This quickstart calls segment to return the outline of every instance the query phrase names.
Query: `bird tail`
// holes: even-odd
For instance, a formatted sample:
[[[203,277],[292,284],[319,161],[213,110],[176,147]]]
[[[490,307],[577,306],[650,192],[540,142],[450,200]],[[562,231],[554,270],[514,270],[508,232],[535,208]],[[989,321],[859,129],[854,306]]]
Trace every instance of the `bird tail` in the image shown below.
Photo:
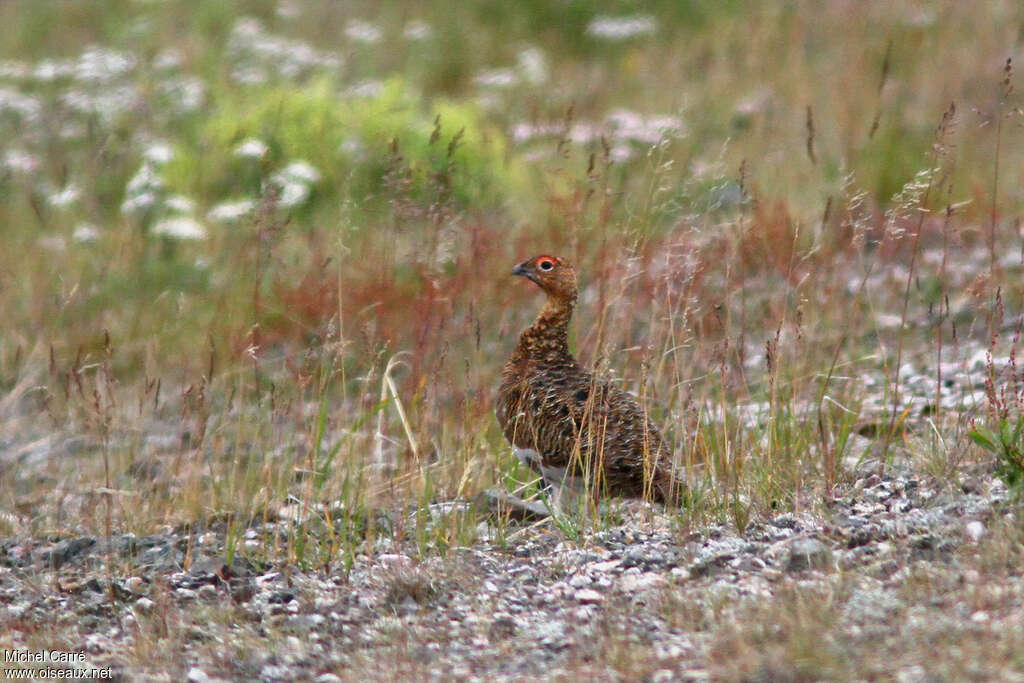
[[[672,508],[687,507],[696,489],[690,484],[694,481],[695,472],[688,470],[673,471],[663,466],[655,472],[652,481],[651,494],[653,500]]]

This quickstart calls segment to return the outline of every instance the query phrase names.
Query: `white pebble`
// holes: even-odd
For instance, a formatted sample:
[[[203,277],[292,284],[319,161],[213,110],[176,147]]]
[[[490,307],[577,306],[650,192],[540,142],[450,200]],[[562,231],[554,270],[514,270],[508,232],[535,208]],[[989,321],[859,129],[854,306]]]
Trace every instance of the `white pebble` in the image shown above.
[[[987,532],[983,523],[976,520],[974,520],[967,523],[966,528],[966,532],[969,538],[974,541],[980,540]]]

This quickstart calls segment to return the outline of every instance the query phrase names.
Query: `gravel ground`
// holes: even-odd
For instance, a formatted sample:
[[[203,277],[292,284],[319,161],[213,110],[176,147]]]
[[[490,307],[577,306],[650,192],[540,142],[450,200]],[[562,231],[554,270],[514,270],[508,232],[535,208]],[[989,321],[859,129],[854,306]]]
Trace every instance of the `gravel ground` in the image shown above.
[[[940,466],[895,444],[891,461],[848,458],[828,501],[795,498],[797,513],[756,513],[739,532],[734,522],[684,528],[678,517],[639,502],[616,501],[602,519],[570,534],[549,519],[479,527],[475,544],[440,553],[385,533],[345,571],[339,558],[323,569],[300,570],[294,562],[237,558],[286,556],[294,513],[247,528],[229,565],[223,521],[146,536],[42,538],[29,532],[0,540],[0,645],[4,668],[91,668],[119,680],[188,681],[397,680],[716,680],[761,681],[848,680],[951,681],[1024,680],[1024,553],[1021,506],[988,464]],[[0,443],[0,462],[16,468],[18,485],[32,491],[54,457],[71,458],[84,450],[80,438],[22,432],[22,438]],[[980,349],[944,371],[943,410],[968,412],[982,403],[988,353]],[[935,394],[930,372],[904,372],[908,407]],[[912,441],[928,431],[929,412],[910,410]],[[466,508],[459,502],[434,505],[435,521]],[[851,453],[871,452],[871,440],[859,435]],[[874,423],[867,408],[862,432],[871,436]],[[31,518],[30,511],[16,507],[10,519]]]
[[[381,542],[377,553],[357,557],[350,571],[298,571],[237,561],[228,568],[216,532],[113,539],[114,566],[134,566],[130,572],[110,572],[105,539],[86,537],[55,541],[8,538],[0,542],[0,650],[26,652],[83,651],[88,666],[105,667],[119,680],[354,680],[358,679],[527,680],[538,678],[608,680],[788,680],[859,678],[919,681],[970,679],[1024,680],[1024,581],[1020,547],[1003,547],[1022,520],[1002,483],[985,471],[969,472],[952,488],[899,465],[882,468],[862,463],[822,513],[782,514],[752,521],[741,534],[725,524],[687,531],[640,502],[618,505],[619,522],[568,538],[548,521],[518,528],[501,542],[481,543],[422,560],[395,542]],[[252,528],[250,539],[272,530]]]

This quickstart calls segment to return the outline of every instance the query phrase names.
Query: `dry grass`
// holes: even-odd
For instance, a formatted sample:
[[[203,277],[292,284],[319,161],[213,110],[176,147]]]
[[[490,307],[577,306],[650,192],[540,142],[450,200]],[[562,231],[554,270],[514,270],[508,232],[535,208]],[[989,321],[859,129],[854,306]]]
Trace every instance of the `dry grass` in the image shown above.
[[[1012,356],[1024,302],[1020,109],[1006,57],[1020,54],[1018,4],[826,3],[812,7],[745,6],[681,18],[668,12],[656,39],[607,46],[562,36],[542,11],[526,12],[494,31],[502,16],[489,2],[458,10],[429,3],[417,10],[452,48],[352,49],[338,87],[399,71],[432,96],[492,101],[484,116],[507,135],[516,123],[552,125],[556,135],[508,152],[534,178],[493,206],[465,206],[452,195],[460,170],[451,163],[414,189],[407,179],[423,171],[397,147],[375,152],[383,168],[374,197],[355,197],[336,187],[302,210],[283,211],[270,191],[252,218],[194,244],[161,239],[116,210],[145,138],[155,133],[194,141],[200,114],[168,123],[155,104],[122,113],[74,144],[61,144],[64,109],[48,109],[24,144],[47,152],[35,181],[8,170],[0,179],[0,222],[6,230],[0,261],[0,536],[140,535],[195,525],[221,535],[231,552],[296,568],[347,566],[381,540],[414,541],[426,557],[475,540],[478,518],[467,512],[429,523],[431,504],[525,483],[493,420],[492,394],[511,341],[540,305],[536,292],[508,277],[510,265],[535,252],[560,253],[577,263],[583,288],[573,344],[579,356],[643,397],[682,462],[708,464],[705,495],[677,513],[681,531],[723,519],[741,530],[756,516],[822,505],[845,476],[844,459],[905,457],[953,483],[963,466],[994,458],[969,440],[970,429],[995,428],[1022,415],[1020,375],[990,362],[987,399],[943,397],[942,372],[965,367],[978,348]],[[714,639],[713,673],[723,679],[802,680],[882,675],[829,635],[853,586],[843,581],[778,595],[771,603],[691,615]],[[126,44],[133,7],[107,13],[77,7],[66,17],[12,2],[0,8],[0,20],[16,28],[0,44],[0,56],[17,60],[76,53],[93,41]],[[233,13],[210,10],[186,28],[153,7],[147,46],[180,43],[185,68],[201,76],[215,101],[229,100],[233,86],[213,58]],[[578,144],[572,133],[633,102],[645,113],[678,114],[685,127],[620,163],[603,137]],[[998,613],[998,582],[1019,558],[1020,528],[1005,528],[970,559],[987,582],[966,588],[920,584],[923,597],[963,596],[973,609]],[[472,74],[511,62],[516,39],[533,41],[549,54],[547,84],[518,83],[504,96],[476,89]],[[287,23],[265,3],[251,4],[270,26],[324,48],[345,29],[351,10],[331,7]],[[160,656],[163,640],[205,648],[180,613],[139,615],[138,658]],[[1018,661],[1019,636],[987,630],[962,637],[963,661]],[[916,632],[911,611],[897,616],[903,644],[885,644],[886,658],[924,667],[937,635]],[[608,620],[605,651],[616,670],[652,674]],[[396,599],[426,600],[437,587],[416,573],[391,577]],[[85,198],[68,209],[47,203],[44,185],[60,187],[68,179],[85,187]],[[248,546],[242,538],[250,520],[279,521],[286,532]],[[405,24],[405,9],[364,6],[392,34]],[[59,46],[30,22],[83,25]],[[102,225],[97,241],[81,244],[70,237],[82,220]],[[432,140],[432,154],[450,160],[458,139]],[[60,97],[59,83],[30,89],[45,103]],[[937,674],[957,679],[975,674],[954,667]],[[197,198],[205,208],[219,198],[212,191]]]

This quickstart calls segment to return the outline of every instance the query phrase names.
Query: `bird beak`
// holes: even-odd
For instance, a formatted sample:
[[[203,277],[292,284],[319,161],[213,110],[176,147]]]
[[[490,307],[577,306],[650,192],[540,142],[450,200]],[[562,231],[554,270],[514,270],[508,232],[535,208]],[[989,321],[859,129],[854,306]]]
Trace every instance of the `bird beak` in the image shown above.
[[[512,273],[513,275],[520,276],[529,277],[529,272],[526,267],[526,262],[517,265],[513,268]]]

